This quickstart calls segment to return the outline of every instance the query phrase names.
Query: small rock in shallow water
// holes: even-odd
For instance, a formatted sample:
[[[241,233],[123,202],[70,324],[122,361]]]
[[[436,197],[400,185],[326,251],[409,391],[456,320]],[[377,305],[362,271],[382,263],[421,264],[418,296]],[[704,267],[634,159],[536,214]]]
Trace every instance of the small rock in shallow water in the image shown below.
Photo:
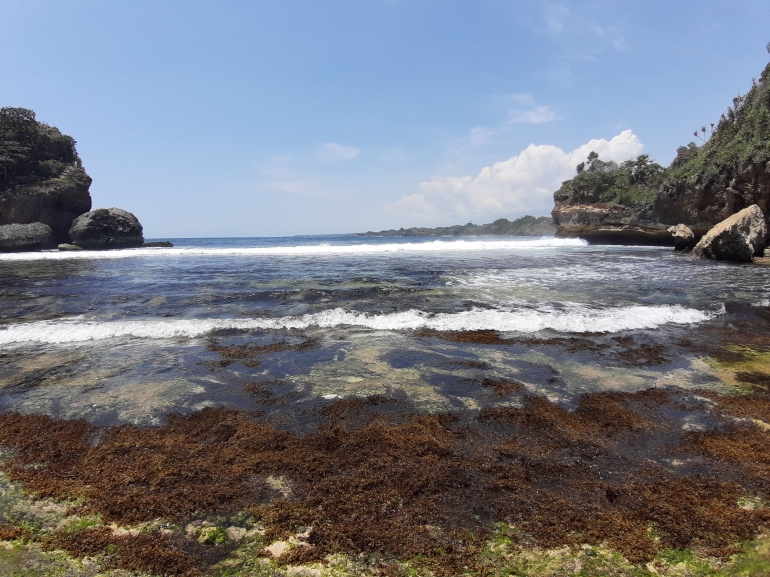
[[[63,243],[58,245],[58,250],[61,251],[79,251],[83,250],[82,247],[72,244]]]
[[[174,245],[169,241],[154,241],[152,242],[145,242],[141,247],[150,248],[172,248]]]
[[[686,252],[692,250],[696,243],[695,240],[695,236],[692,230],[684,224],[677,224],[679,225],[669,227],[668,231],[674,239],[675,245],[675,251],[680,252]]]

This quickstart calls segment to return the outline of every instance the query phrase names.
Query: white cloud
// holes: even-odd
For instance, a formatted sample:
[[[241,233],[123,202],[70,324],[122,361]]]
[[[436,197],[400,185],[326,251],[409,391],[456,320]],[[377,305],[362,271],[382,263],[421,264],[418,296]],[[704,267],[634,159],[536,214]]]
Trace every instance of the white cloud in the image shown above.
[[[477,176],[455,176],[437,177],[419,184],[423,193],[406,196],[396,203],[389,205],[389,210],[399,212],[403,220],[407,221],[419,214],[422,221],[441,217],[444,221],[472,219],[485,222],[501,217],[520,216],[527,213],[537,215],[548,215],[553,207],[552,193],[565,181],[575,175],[575,165],[585,160],[590,151],[596,151],[603,160],[622,161],[639,155],[643,149],[643,145],[631,130],[625,130],[611,139],[594,139],[568,153],[555,146],[532,144],[519,154],[508,159],[483,168]]]
[[[318,159],[327,162],[336,162],[349,160],[355,157],[360,153],[359,149],[352,147],[347,147],[333,143],[324,143],[317,154]]]
[[[398,201],[384,205],[383,209],[386,216],[391,218],[398,222],[408,218],[407,227],[422,224],[430,224],[446,217],[448,215],[436,206],[428,201],[423,194],[413,194],[411,195],[405,195]]]
[[[514,111],[510,111],[510,122],[515,123],[524,123],[535,124],[551,122],[557,119],[553,110],[547,106],[537,106],[534,108],[524,112]]]

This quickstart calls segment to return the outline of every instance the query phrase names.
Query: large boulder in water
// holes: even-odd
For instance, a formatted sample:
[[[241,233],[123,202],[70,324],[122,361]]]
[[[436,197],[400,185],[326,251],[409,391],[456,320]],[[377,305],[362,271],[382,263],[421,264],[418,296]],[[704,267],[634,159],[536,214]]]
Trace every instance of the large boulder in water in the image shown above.
[[[0,109],[0,225],[44,223],[52,228],[57,242],[66,241],[71,222],[79,215],[92,209],[89,191],[91,180],[83,168],[72,137],[63,134],[56,128],[36,120],[34,111],[22,108],[5,107]]]
[[[43,223],[38,222],[29,224],[16,224],[0,225],[0,252],[35,250],[50,247],[54,245],[54,233],[51,227]]]
[[[97,209],[81,215],[75,219],[69,231],[70,238],[73,243],[85,249],[106,249],[140,247],[144,244],[143,229],[137,218],[130,212],[117,208]]]
[[[692,255],[701,258],[746,262],[751,262],[755,254],[760,254],[764,247],[767,229],[763,212],[757,205],[752,205],[727,218],[715,226],[705,234],[693,249]]]

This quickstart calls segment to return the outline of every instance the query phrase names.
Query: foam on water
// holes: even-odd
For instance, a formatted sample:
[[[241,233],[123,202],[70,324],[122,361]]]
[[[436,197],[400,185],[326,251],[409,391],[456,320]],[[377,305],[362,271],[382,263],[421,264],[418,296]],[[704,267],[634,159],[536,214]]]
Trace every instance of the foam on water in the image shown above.
[[[425,242],[393,243],[371,243],[336,245],[325,243],[306,245],[260,247],[206,248],[142,248],[105,251],[50,251],[0,254],[0,261],[72,260],[120,259],[142,257],[244,256],[289,256],[374,254],[448,252],[452,251],[469,252],[500,250],[523,250],[576,247],[587,246],[586,242],[580,239],[560,239],[549,237],[537,238],[539,239],[480,241],[454,240],[450,241],[440,240]]]
[[[329,328],[345,326],[379,330],[431,329],[441,331],[488,330],[529,333],[545,330],[567,333],[596,332],[612,333],[627,330],[655,328],[665,324],[691,324],[708,320],[724,311],[709,312],[675,305],[631,306],[595,310],[585,306],[573,306],[565,310],[546,309],[534,310],[474,310],[451,313],[430,314],[419,310],[374,315],[337,308],[317,313],[271,319],[187,319],[104,322],[79,318],[56,321],[41,321],[8,325],[0,329],[0,346],[21,343],[65,343],[116,338],[162,339],[183,337],[190,338],[202,336],[213,331],[230,329],[243,330],[260,329],[264,330],[320,328]]]

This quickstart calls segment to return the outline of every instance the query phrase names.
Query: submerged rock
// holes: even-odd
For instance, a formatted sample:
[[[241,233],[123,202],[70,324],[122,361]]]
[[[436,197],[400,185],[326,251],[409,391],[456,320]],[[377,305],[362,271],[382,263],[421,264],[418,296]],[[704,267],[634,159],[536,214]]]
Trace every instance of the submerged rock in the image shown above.
[[[81,215],[75,219],[69,231],[69,236],[73,243],[85,249],[104,249],[141,247],[144,242],[142,225],[132,213],[118,208],[111,208],[107,209],[97,209]]]
[[[28,224],[9,224],[0,226],[0,252],[34,250],[51,247],[54,241],[54,233],[51,227],[46,224],[39,222]]]
[[[756,254],[760,254],[764,246],[767,231],[764,214],[758,205],[752,205],[722,221],[706,233],[696,245],[692,252],[693,256],[709,259],[745,262],[751,262]]]
[[[696,239],[692,230],[687,226],[683,224],[677,224],[679,225],[669,227],[668,231],[674,239],[675,247],[675,251],[680,252],[690,252],[696,243]]]

